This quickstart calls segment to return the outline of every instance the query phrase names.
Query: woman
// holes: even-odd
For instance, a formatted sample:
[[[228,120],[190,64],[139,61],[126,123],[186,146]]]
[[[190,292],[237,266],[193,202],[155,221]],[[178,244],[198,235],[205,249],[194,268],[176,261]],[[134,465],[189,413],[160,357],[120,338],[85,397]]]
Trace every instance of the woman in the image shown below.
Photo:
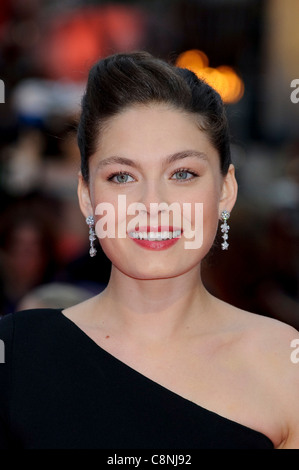
[[[97,296],[66,310],[30,310],[6,317],[0,325],[6,356],[1,371],[1,445],[29,448],[142,448],[155,449],[214,448],[299,448],[298,365],[291,361],[291,342],[298,337],[298,332],[283,323],[240,310],[215,298],[205,289],[200,276],[200,265],[215,240],[219,219],[222,219],[223,250],[229,246],[227,219],[234,206],[237,194],[237,185],[230,157],[227,122],[219,95],[190,71],[176,68],[142,52],[114,55],[98,62],[91,70],[83,101],[78,137],[82,160],[78,189],[80,207],[90,228],[91,256],[96,254],[95,236],[112,263],[110,280],[106,289]],[[170,218],[165,226],[165,216]]]

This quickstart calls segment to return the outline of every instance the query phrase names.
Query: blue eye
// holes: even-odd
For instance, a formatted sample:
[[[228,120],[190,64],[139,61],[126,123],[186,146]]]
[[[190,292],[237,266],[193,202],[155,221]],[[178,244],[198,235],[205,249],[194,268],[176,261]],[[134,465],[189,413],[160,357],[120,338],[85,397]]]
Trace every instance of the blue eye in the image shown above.
[[[133,181],[134,180],[132,176],[127,173],[123,172],[117,172],[119,173],[114,173],[114,174],[108,177],[108,180],[113,182],[117,184],[122,184]],[[128,181],[128,178],[132,178],[131,181]],[[116,177],[116,182],[115,180]]]
[[[198,176],[197,174],[193,172],[188,170],[189,169],[180,169],[173,173],[172,178],[174,175],[178,175],[178,177],[171,179],[175,179],[181,181],[187,180],[188,181],[194,179],[192,178]],[[192,176],[190,177],[186,176],[189,175],[188,174]]]

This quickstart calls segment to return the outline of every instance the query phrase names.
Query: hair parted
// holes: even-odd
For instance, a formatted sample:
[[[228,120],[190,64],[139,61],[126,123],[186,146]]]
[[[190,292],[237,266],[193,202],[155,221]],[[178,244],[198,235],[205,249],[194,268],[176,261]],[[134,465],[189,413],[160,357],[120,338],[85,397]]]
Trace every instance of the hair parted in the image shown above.
[[[180,110],[194,114],[198,120],[200,129],[206,132],[212,144],[218,152],[220,157],[220,168],[223,175],[227,173],[231,161],[229,131],[224,107],[221,97],[214,89],[188,69],[179,68],[153,56],[147,52],[140,51],[129,53],[119,53],[97,61],[90,70],[86,89],[82,99],[82,109],[77,131],[78,143],[81,155],[81,171],[84,179],[87,183],[89,179],[89,169],[88,162],[89,158],[96,150],[104,126],[109,119],[133,105],[139,104],[162,103],[168,104]]]

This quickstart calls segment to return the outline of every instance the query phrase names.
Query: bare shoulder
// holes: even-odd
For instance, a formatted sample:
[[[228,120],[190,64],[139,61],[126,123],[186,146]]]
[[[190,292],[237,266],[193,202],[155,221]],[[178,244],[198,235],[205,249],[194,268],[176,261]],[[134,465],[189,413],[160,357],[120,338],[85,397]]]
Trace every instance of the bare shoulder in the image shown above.
[[[290,342],[299,337],[299,332],[291,326],[279,320],[239,309],[236,309],[235,314],[240,316],[240,320],[243,324],[246,335],[255,347],[259,347],[258,350],[261,348],[262,351],[269,350],[269,353],[283,353],[286,347],[289,354],[290,350]]]
[[[243,325],[243,340],[253,357],[259,360],[263,363],[267,363],[267,366],[279,367],[280,365],[284,369],[294,364],[292,360],[293,356],[294,347],[299,341],[299,332],[291,326],[281,321],[261,315],[237,309],[240,316],[240,321]],[[295,369],[291,367],[291,370]]]
[[[299,333],[296,329],[281,321],[241,310],[227,305],[227,312],[240,332],[238,336],[239,350],[245,355],[247,364],[252,371],[260,377],[263,384],[268,393],[269,401],[272,401],[273,412],[277,417],[282,425],[283,433],[283,439],[279,447],[285,449],[299,449],[299,402],[298,398],[299,384]]]
[[[255,347],[255,354],[253,351],[253,357],[255,357],[256,363],[260,365],[266,379],[272,387],[276,400],[277,412],[281,413],[281,421],[285,429],[284,438],[279,447],[286,449],[299,449],[299,402],[298,398],[299,384],[299,332],[292,327],[282,322],[265,317],[261,319],[254,319],[257,325],[260,325],[260,330],[255,334],[250,331],[248,339],[252,338],[252,343]]]
[[[252,347],[252,352],[256,351],[257,353],[261,352],[264,354],[267,350],[271,356],[271,353],[277,355],[277,357],[286,352],[290,358],[291,348],[291,342],[295,344],[296,339],[299,340],[299,331],[286,323],[279,320],[243,310],[221,301],[220,300],[218,306],[222,311],[222,316],[225,320],[226,325],[233,330],[239,331],[243,341],[247,342],[246,347]]]
[[[238,337],[247,353],[249,359],[259,364],[259,367],[266,367],[270,374],[272,373],[276,379],[278,372],[281,378],[285,374],[293,375],[296,380],[299,376],[299,332],[291,326],[285,323],[275,319],[261,315],[245,311],[231,306],[227,306],[229,316],[232,329],[236,329],[239,333]],[[298,363],[297,367],[293,366]]]

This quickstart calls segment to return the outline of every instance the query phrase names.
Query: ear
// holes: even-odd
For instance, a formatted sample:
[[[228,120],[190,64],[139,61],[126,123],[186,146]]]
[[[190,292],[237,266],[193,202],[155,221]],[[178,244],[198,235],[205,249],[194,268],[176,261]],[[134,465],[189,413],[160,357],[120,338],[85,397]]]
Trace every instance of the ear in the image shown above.
[[[223,182],[220,199],[219,204],[219,215],[223,210],[227,210],[231,212],[235,204],[237,197],[238,189],[238,185],[235,176],[235,168],[233,164],[231,164],[228,171],[223,180]]]
[[[81,210],[85,218],[91,215],[93,215],[93,210],[90,196],[89,187],[87,183],[84,179],[81,173],[82,172],[79,172],[78,179],[78,185],[77,192],[79,201],[79,205]]]

